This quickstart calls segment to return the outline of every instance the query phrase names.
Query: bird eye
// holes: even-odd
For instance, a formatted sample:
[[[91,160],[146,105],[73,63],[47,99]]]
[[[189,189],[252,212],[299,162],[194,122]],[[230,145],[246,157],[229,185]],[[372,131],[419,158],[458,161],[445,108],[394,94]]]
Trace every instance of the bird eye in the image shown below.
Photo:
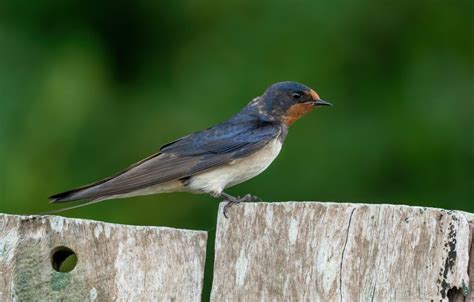
[[[302,98],[303,94],[300,92],[293,92],[291,95],[293,99],[298,100]]]

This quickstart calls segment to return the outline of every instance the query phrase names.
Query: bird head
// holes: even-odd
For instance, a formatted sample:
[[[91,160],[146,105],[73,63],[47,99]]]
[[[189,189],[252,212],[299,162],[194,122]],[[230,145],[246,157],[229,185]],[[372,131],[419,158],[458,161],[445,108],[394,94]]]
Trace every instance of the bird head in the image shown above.
[[[331,106],[331,104],[321,99],[317,93],[312,89],[302,84],[295,82],[280,82],[272,85],[266,90],[264,94],[250,103],[249,106],[254,107],[262,117],[270,121],[280,121],[288,126],[310,111],[315,107],[322,106]]]

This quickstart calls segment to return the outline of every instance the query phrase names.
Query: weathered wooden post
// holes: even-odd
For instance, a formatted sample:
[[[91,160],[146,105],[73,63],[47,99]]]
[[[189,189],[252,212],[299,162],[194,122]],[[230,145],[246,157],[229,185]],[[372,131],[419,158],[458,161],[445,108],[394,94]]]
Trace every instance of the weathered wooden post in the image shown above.
[[[17,216],[0,214],[0,301],[199,301],[201,296],[207,236],[206,232],[156,227],[129,226],[77,219],[68,219],[56,216]],[[70,272],[62,272],[62,264],[68,260]]]
[[[473,301],[474,297],[468,290],[473,278],[469,278],[468,272],[473,272],[473,253],[469,259],[472,242],[471,235],[474,224],[474,216],[467,213],[428,208],[388,205],[376,205],[306,202],[288,202],[284,203],[249,203],[230,208],[229,219],[219,216],[216,236],[214,274],[211,301],[218,301],[449,301]]]
[[[216,235],[214,273],[211,301],[473,301],[474,295],[468,289],[473,287],[474,253],[472,246],[472,234],[474,230],[474,215],[458,211],[404,206],[305,202],[285,202],[281,203],[248,203],[230,208],[228,220],[222,216],[223,203],[220,207]],[[201,296],[207,236],[205,232],[153,227],[128,226],[52,216],[17,216],[0,214],[0,301],[199,301]]]

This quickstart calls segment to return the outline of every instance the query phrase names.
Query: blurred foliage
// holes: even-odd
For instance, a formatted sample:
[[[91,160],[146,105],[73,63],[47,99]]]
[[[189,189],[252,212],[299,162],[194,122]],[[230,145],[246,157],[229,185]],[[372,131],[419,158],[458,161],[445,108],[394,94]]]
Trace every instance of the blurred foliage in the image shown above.
[[[316,89],[321,96],[335,104],[332,108],[314,111],[293,126],[280,156],[263,175],[229,190],[233,194],[253,193],[267,200],[309,200],[395,203],[474,211],[474,148],[473,121],[474,114],[473,1],[465,0],[450,3],[437,0],[402,1],[346,0],[324,1],[131,1],[99,2],[87,0],[41,1],[7,0],[0,3],[0,212],[27,214],[58,208],[47,203],[47,196],[109,175],[154,152],[164,143],[226,119],[274,82],[285,80],[299,81]],[[89,218],[113,222],[210,230],[212,240],[218,201],[207,196],[178,193],[111,201],[68,212],[64,216]],[[212,255],[208,260],[206,283],[208,292]]]

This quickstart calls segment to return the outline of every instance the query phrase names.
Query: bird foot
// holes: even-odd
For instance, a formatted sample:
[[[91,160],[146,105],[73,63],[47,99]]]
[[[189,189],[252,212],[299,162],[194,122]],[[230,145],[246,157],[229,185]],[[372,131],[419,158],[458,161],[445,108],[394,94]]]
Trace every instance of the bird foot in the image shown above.
[[[222,191],[221,195],[227,203],[224,207],[223,212],[225,218],[227,219],[228,217],[227,212],[229,208],[236,204],[238,204],[242,202],[252,202],[261,201],[261,198],[254,196],[250,194],[247,194],[241,197],[239,196],[235,197],[223,192]]]
[[[263,200],[259,197],[254,195],[249,194],[247,194],[243,196],[241,201],[244,202],[259,202]]]

